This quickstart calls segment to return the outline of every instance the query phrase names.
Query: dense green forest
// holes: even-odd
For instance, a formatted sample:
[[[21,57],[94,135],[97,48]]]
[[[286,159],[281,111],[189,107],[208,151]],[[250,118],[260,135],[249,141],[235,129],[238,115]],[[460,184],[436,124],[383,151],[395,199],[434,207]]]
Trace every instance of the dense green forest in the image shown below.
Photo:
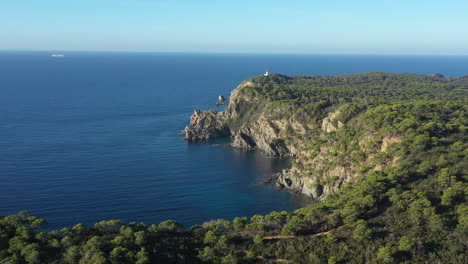
[[[325,200],[292,212],[273,212],[268,215],[256,215],[250,218],[242,217],[229,220],[215,220],[185,229],[174,220],[151,225],[140,223],[124,223],[118,220],[103,221],[90,227],[79,224],[71,228],[45,232],[46,221],[25,212],[10,216],[0,216],[0,263],[272,263],[468,263],[468,176],[467,105],[468,77],[453,79],[440,76],[421,76],[409,74],[367,73],[341,76],[300,76],[290,77],[276,74],[256,77],[246,80],[253,85],[239,87],[238,93],[247,98],[254,98],[235,105],[239,114],[230,126],[249,122],[261,108],[270,111],[270,119],[294,119],[310,125],[305,134],[297,134],[294,129],[287,127],[283,136],[285,141],[300,142],[312,158],[326,146],[331,161],[359,166],[358,176],[354,181],[340,183],[338,190],[329,194]],[[320,123],[330,112],[337,111],[335,122],[340,122],[337,130],[326,133],[320,130]],[[380,147],[384,137],[395,139],[384,150]],[[295,164],[307,172],[307,162]],[[325,179],[322,185],[333,184],[334,179]]]

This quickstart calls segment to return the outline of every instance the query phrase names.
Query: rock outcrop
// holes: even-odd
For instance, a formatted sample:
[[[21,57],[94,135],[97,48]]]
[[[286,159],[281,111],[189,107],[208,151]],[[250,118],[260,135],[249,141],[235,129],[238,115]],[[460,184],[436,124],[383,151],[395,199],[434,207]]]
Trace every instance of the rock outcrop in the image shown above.
[[[338,111],[337,111],[330,113],[328,116],[323,119],[322,124],[322,130],[326,131],[328,133],[335,131],[336,131],[344,125],[341,121],[335,119],[341,113]]]
[[[296,159],[296,165],[289,169],[284,170],[279,176],[276,183],[278,187],[287,189],[292,191],[310,196],[317,201],[325,199],[327,195],[336,191],[345,183],[353,181],[360,175],[359,172],[362,166],[369,166],[369,170],[382,170],[389,166],[394,166],[398,163],[398,159],[385,160],[380,163],[376,163],[374,158],[380,153],[385,154],[388,149],[389,145],[400,142],[402,138],[397,136],[385,137],[378,139],[374,135],[369,135],[361,138],[358,143],[361,147],[360,151],[367,154],[365,158],[362,162],[357,163],[351,161],[353,154],[342,156],[335,154],[333,146],[322,146],[313,158],[311,152],[302,152]],[[376,142],[374,151],[365,151],[366,147],[369,142]]]
[[[195,110],[193,115],[191,116],[190,125],[185,128],[181,133],[187,141],[205,140],[213,138],[230,136],[229,128],[225,125],[223,121],[224,119],[222,114],[212,110],[207,111]]]
[[[305,129],[297,123],[285,120],[270,121],[261,110],[257,112],[254,117],[248,118],[245,113],[250,110],[249,108],[258,106],[259,102],[243,93],[243,88],[255,85],[250,81],[246,81],[240,85],[231,93],[229,106],[224,112],[217,112],[214,110],[202,111],[196,109],[191,117],[190,124],[181,133],[187,141],[206,140],[214,138],[230,136],[234,139],[230,146],[238,148],[257,149],[269,156],[288,156],[294,154],[294,146],[288,146],[281,136],[281,128],[285,128],[289,125]]]

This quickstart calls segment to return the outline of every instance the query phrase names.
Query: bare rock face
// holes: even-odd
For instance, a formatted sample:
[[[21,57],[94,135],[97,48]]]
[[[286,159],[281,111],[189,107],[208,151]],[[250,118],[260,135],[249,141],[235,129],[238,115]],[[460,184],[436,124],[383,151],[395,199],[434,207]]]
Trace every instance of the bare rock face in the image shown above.
[[[317,170],[302,170],[294,167],[283,171],[279,176],[276,182],[277,187],[286,189],[296,193],[298,193],[310,196],[314,201],[322,201],[330,194],[338,190],[344,182],[348,182],[356,178],[357,174],[353,171],[347,168],[340,166],[338,166],[328,171],[319,173]]]
[[[338,111],[330,113],[330,114],[326,117],[323,119],[322,124],[322,130],[323,130],[328,133],[335,131],[336,131],[343,126],[343,125],[344,124],[337,120],[334,119],[341,113]]]
[[[199,110],[195,110],[193,115],[191,116],[190,125],[185,128],[181,133],[187,141],[206,140],[213,138],[230,136],[229,128],[224,124],[223,119],[224,121],[223,115],[219,113],[214,110],[204,111]]]
[[[241,132],[241,133],[236,134],[232,143],[231,142],[231,146],[237,148],[252,149],[256,147],[256,143],[248,136],[245,134]]]
[[[279,176],[276,182],[276,186],[283,189],[287,189],[297,193],[303,194],[312,197],[315,201],[319,201],[323,200],[330,191],[328,187],[320,184],[318,182],[314,177],[310,177],[307,173],[293,169],[284,170]],[[327,188],[327,190],[323,189]]]
[[[282,139],[281,132],[282,130],[275,124],[269,121],[261,114],[256,120],[249,124],[244,125],[237,129],[233,129],[232,133],[234,136],[234,140],[231,145],[234,147],[240,148],[259,149],[264,155],[277,157],[282,156],[288,156],[292,154],[288,143]],[[284,122],[290,122],[285,120]]]

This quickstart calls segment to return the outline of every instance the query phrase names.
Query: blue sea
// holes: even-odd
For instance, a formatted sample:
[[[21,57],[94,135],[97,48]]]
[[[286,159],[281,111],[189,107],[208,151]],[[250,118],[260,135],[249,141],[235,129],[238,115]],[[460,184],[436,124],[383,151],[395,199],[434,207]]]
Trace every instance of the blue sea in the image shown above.
[[[257,152],[236,150],[225,146],[227,139],[189,144],[178,134],[188,123],[194,109],[224,109],[214,106],[218,95],[226,95],[246,78],[261,74],[266,70],[289,75],[333,75],[377,71],[424,74],[440,73],[446,76],[457,77],[468,74],[468,57],[444,56],[283,55],[201,54],[117,53],[67,52],[64,58],[52,58],[48,52],[6,52],[0,52],[0,215],[9,215],[25,210],[48,220],[50,229],[70,227],[78,223],[89,225],[105,219],[121,219],[128,222],[158,223],[173,218],[188,227],[213,219],[232,219],[237,216],[248,216],[283,210],[292,211],[308,203],[306,198],[273,188],[272,184],[256,185],[259,180],[289,166],[289,160],[264,157]]]

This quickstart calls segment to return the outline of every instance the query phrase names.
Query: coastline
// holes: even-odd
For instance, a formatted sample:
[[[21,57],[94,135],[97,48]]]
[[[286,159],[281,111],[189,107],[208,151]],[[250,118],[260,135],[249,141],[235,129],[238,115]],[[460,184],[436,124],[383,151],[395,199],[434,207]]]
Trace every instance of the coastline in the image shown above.
[[[213,110],[195,110],[190,119],[190,124],[180,133],[187,142],[203,141],[214,138],[230,137],[232,141],[230,147],[250,150],[255,149],[267,156],[292,158],[293,166],[263,180],[267,182],[274,182],[276,187],[308,196],[316,202],[322,201],[329,195],[337,191],[344,185],[357,179],[363,170],[380,170],[398,165],[399,157],[385,160],[381,160],[390,147],[401,142],[401,136],[392,134],[384,135],[374,135],[372,131],[355,131],[361,135],[353,142],[346,143],[358,146],[354,153],[344,153],[334,144],[326,143],[327,139],[343,132],[356,129],[350,127],[350,122],[358,113],[344,114],[350,110],[351,103],[333,102],[318,103],[313,114],[302,115],[303,104],[294,97],[280,100],[271,100],[270,96],[281,94],[294,93],[294,90],[282,91],[295,82],[309,82],[318,88],[310,88],[319,91],[325,88],[342,90],[341,85],[348,83],[352,86],[368,85],[368,81],[376,83],[371,85],[381,85],[384,92],[388,81],[398,83],[399,79],[408,78],[421,83],[437,83],[450,87],[468,85],[468,76],[457,78],[446,78],[438,73],[430,76],[407,74],[379,73],[363,73],[365,74],[345,75],[333,77],[327,76],[288,76],[277,74],[253,77],[244,81],[231,92],[228,108],[220,112]],[[373,141],[371,149],[366,145]],[[360,160],[356,160],[357,155],[361,155]],[[365,104],[357,107],[367,108]],[[313,93],[310,100],[314,100]]]

